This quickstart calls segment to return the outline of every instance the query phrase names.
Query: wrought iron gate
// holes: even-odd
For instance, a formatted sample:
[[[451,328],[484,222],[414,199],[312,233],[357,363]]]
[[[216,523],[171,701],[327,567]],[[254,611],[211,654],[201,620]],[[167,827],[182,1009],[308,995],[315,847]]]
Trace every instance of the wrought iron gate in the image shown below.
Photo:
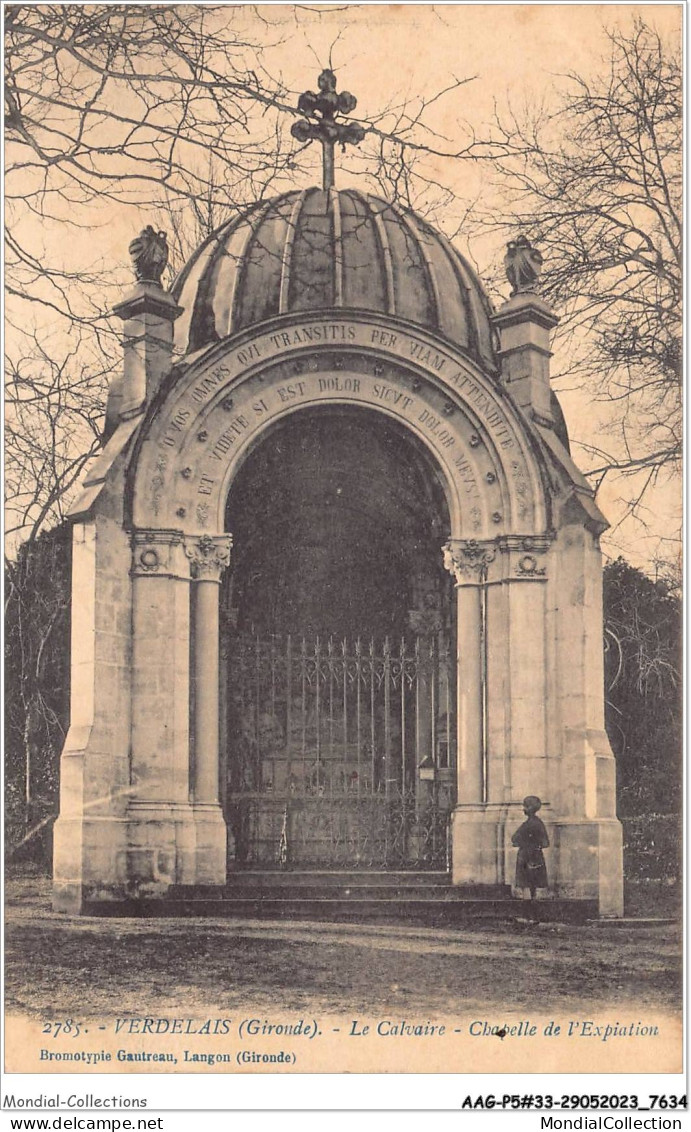
[[[343,641],[311,642],[242,635],[235,638],[228,655],[228,759],[226,808],[237,863],[267,867],[378,868],[446,868],[448,861],[448,817],[454,802],[455,726],[449,651],[430,638],[381,644]]]

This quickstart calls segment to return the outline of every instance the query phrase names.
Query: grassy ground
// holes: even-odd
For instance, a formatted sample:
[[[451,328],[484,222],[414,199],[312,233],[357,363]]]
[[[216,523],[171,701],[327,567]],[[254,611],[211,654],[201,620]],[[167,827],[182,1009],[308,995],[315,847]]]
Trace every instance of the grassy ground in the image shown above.
[[[604,923],[580,926],[529,923],[437,929],[420,927],[329,924],[228,919],[109,919],[64,917],[50,911],[49,883],[45,878],[14,877],[6,885],[6,1010],[38,1018],[144,1015],[215,1016],[249,1003],[257,1011],[295,1010],[336,1014],[357,1012],[373,1015],[387,1009],[432,1017],[461,1010],[567,1012],[587,1005],[592,1015],[605,1008],[616,1008],[619,1014],[675,1014],[681,1010],[681,927],[674,924],[617,926]],[[658,915],[665,913],[658,900],[653,904]]]

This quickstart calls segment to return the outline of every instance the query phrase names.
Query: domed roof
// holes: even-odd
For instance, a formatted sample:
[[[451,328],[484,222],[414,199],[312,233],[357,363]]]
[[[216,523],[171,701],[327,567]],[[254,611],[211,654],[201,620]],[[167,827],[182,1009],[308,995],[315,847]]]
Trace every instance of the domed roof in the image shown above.
[[[385,313],[440,333],[491,372],[496,372],[495,335],[490,320],[492,307],[473,269],[448,241],[413,213],[369,194],[352,190],[310,190],[289,192],[267,202],[259,202],[212,234],[197,250],[175,282],[172,293],[184,311],[176,323],[176,346],[188,353],[282,314],[342,309]]]

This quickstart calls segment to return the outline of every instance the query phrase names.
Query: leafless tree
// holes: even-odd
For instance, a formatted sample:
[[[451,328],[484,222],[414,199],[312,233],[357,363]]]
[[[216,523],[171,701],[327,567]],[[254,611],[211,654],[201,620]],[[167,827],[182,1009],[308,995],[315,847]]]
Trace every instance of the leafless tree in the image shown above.
[[[306,180],[317,156],[290,136],[298,98],[262,64],[267,48],[278,46],[290,30],[279,12],[242,6],[127,4],[5,5],[6,57],[7,363],[9,386],[6,458],[9,515],[18,541],[32,537],[60,518],[78,474],[98,446],[107,385],[118,355],[118,323],[108,313],[131,277],[125,263],[128,238],[119,242],[116,262],[107,240],[112,216],[120,226],[131,211],[131,236],[142,226],[143,213],[169,231],[172,255],[168,279],[205,235],[248,203]],[[435,187],[424,175],[424,161],[448,148],[424,123],[426,103],[383,107],[362,121],[368,131],[359,164],[370,162],[375,184],[384,178],[403,203],[411,203],[411,176],[417,177],[417,199],[434,197]],[[475,157],[473,138],[449,155]],[[451,95],[467,80],[455,80],[446,93]],[[417,157],[420,171],[408,172]]]
[[[590,473],[597,483],[610,474],[629,478],[629,511],[637,512],[649,487],[679,470],[681,455],[681,162],[682,94],[680,58],[674,47],[637,17],[628,31],[610,32],[611,55],[602,74],[591,80],[569,75],[562,103],[555,111],[539,110],[498,114],[495,124],[497,150],[493,178],[504,206],[478,218],[481,230],[525,231],[539,246],[549,267],[544,276],[544,293],[561,315],[561,355],[569,360],[558,380],[564,386],[586,388],[597,402],[607,402],[610,425],[601,444],[586,436],[577,438],[589,457]],[[498,223],[498,213],[511,220]]]
[[[190,200],[198,209],[212,191],[211,207],[231,209],[260,194],[295,158],[278,125],[283,88],[247,61],[258,58],[241,8],[98,5],[7,5],[5,11],[6,48],[7,358],[8,389],[7,480],[10,525],[21,538],[31,538],[61,517],[65,500],[82,467],[98,446],[107,384],[114,364],[117,329],[108,312],[127,278],[123,269],[127,240],[119,263],[105,263],[92,248],[106,246],[109,216],[132,208],[132,235],[140,225],[134,209],[152,210]],[[83,230],[98,232],[85,263]]]
[[[40,835],[48,833],[57,809],[59,751],[63,744],[69,719],[70,551],[69,528],[62,526],[46,532],[34,541],[23,544],[14,560],[5,565],[5,635],[6,697],[4,726],[5,754],[6,849],[10,853],[27,851],[40,857],[47,847]]]

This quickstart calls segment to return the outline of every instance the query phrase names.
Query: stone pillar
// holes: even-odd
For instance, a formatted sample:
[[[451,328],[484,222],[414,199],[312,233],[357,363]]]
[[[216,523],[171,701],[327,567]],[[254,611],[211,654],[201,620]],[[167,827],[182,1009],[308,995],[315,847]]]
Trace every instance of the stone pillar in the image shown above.
[[[597,900],[601,915],[618,916],[623,915],[623,870],[622,827],[616,816],[615,762],[604,726],[602,575],[598,537],[578,521],[563,524],[557,539],[558,554],[554,579],[550,579],[550,598],[555,627],[556,684],[559,710],[559,758],[556,791],[557,826],[555,832],[555,854],[558,863],[557,892],[562,897]]]
[[[190,799],[189,770],[189,573],[179,531],[136,531],[133,535],[132,582],[133,596],[132,637],[132,703],[131,776],[133,793],[128,809],[126,864],[128,895],[132,897],[163,896],[170,885],[194,883],[196,876],[196,833]]]
[[[551,394],[549,368],[551,332],[559,321],[547,303],[535,293],[523,291],[513,295],[493,316],[493,322],[499,333],[502,379],[512,393],[516,402],[543,423],[552,424]]]
[[[219,557],[207,548],[228,544],[228,536],[187,540],[177,531],[136,531],[133,536],[132,775],[133,796],[128,809],[127,871],[129,896],[163,896],[171,885],[221,885],[225,883],[225,825],[218,797],[218,581],[223,556],[218,560],[215,582],[210,565]],[[197,601],[191,601],[190,565],[193,578],[202,577],[211,592],[200,604],[213,612],[200,620]],[[202,707],[205,720],[216,707],[208,732],[194,716],[195,730],[190,734],[190,704]],[[190,766],[195,736],[199,740],[200,758]],[[194,641],[194,672],[190,672],[191,637]]]
[[[133,538],[132,584],[133,588],[132,663],[133,707],[132,730],[132,782],[135,794],[130,810],[155,804],[187,806],[189,802],[189,571],[183,551],[182,536],[176,530],[135,531]]]
[[[549,803],[550,782],[548,770],[547,705],[553,699],[552,676],[547,672],[547,646],[546,589],[551,535],[513,536],[498,537],[497,573],[492,597],[501,600],[501,610],[492,602],[491,664],[494,670],[501,673],[501,695],[504,700],[504,725],[508,749],[501,751],[497,744],[491,753],[489,801],[520,803],[526,794],[536,794]],[[497,689],[492,694],[491,712],[495,706]],[[503,631],[498,621],[500,617],[504,625]],[[500,758],[504,764],[500,770]]]
[[[457,756],[457,800],[461,803],[481,803],[484,799],[483,671],[482,622],[482,591],[478,583],[466,581],[457,585],[457,709],[458,716]]]
[[[556,762],[552,713],[557,694],[554,669],[549,667],[551,625],[547,616],[546,597],[553,534],[500,536],[497,540],[496,576],[489,592],[489,680],[488,709],[492,725],[489,744],[489,802],[496,828],[497,858],[497,883],[514,884],[517,850],[511,845],[511,836],[524,819],[521,800],[528,794],[537,794],[544,803],[539,815],[547,828],[552,847],[546,853],[549,884],[554,889],[556,882],[553,828]]]
[[[485,627],[487,571],[496,554],[495,544],[451,538],[443,548],[445,567],[455,579],[457,599],[457,804],[451,818],[452,881],[456,884],[486,883],[489,869],[494,880],[495,845],[488,843],[480,827],[484,819],[487,783],[486,712],[486,649]]]
[[[115,518],[99,515],[73,525],[71,635],[71,696],[70,725],[62,753],[60,768],[60,812],[54,828],[54,906],[57,911],[79,914],[94,899],[105,901],[120,900],[125,893],[124,851],[126,843],[126,810],[130,795],[129,743],[130,739],[130,639],[131,611],[128,572],[130,561],[129,539]]]
[[[123,374],[113,386],[109,395],[107,413],[107,424],[112,431],[115,417],[126,417],[137,413],[152,397],[171,368],[173,339],[173,324],[183,310],[157,282],[139,282],[122,302],[113,307],[113,312],[123,320]]]
[[[194,639],[194,662],[193,685],[194,707],[194,761],[193,794],[195,803],[219,804],[219,589],[222,570],[230,564],[231,535],[215,536],[203,535],[198,538],[185,540],[185,552],[190,562],[193,581]]]
[[[456,579],[458,606],[458,667],[459,735],[458,802],[452,818],[452,881],[457,884],[511,884],[516,860],[509,837],[522,819],[521,800],[527,793],[538,793],[546,803],[542,819],[549,823],[550,766],[547,738],[547,707],[550,696],[547,667],[546,556],[553,537],[545,536],[501,536],[490,542],[451,540],[445,549],[447,565]]]

